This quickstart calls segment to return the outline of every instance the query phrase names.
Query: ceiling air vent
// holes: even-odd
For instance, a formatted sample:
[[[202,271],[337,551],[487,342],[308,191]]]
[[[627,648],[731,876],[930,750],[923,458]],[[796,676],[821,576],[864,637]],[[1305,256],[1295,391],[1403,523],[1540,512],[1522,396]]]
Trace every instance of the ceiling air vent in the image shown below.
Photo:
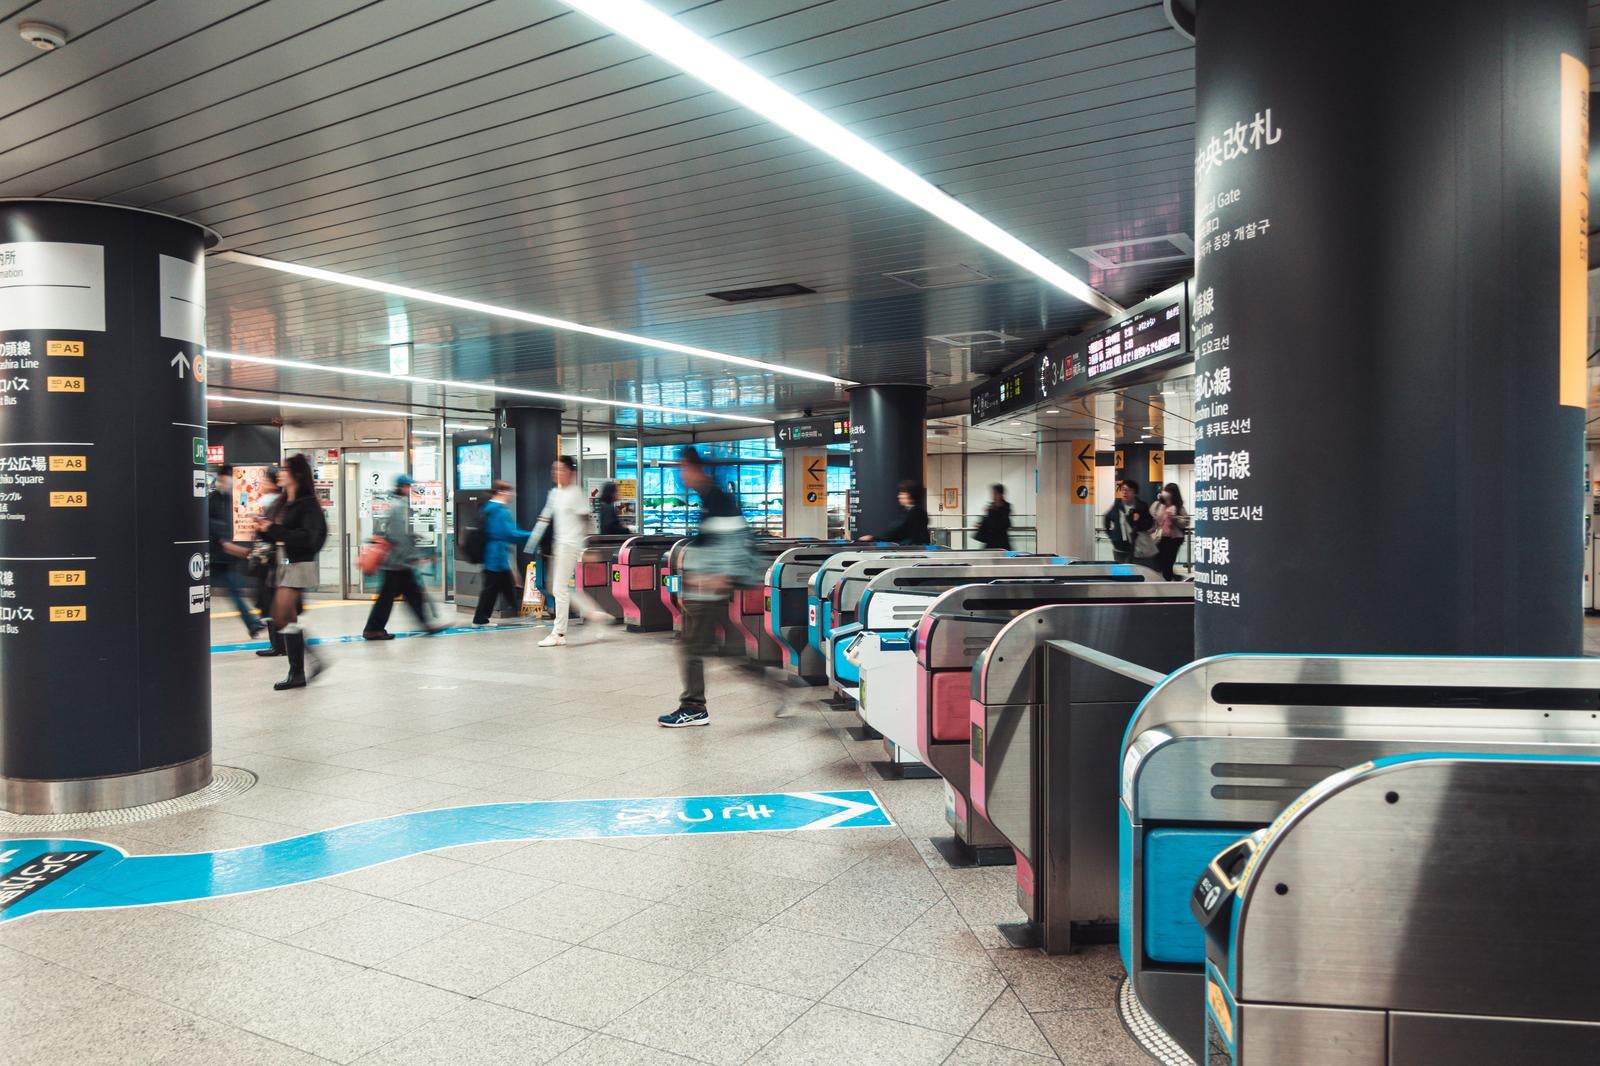
[[[1140,265],[1187,260],[1193,258],[1194,247],[1191,237],[1182,233],[1111,242],[1070,249],[1099,269],[1116,269]]]
[[[930,335],[925,339],[957,347],[976,347],[991,344],[1001,344],[1021,338],[994,330],[980,330],[946,335]]]
[[[992,280],[992,275],[982,272],[964,264],[957,263],[943,266],[926,267],[886,273],[885,277],[915,289],[933,289],[963,285]]]
[[[726,302],[735,303],[747,302],[816,293],[814,289],[795,283],[776,284],[712,292],[707,296]]]

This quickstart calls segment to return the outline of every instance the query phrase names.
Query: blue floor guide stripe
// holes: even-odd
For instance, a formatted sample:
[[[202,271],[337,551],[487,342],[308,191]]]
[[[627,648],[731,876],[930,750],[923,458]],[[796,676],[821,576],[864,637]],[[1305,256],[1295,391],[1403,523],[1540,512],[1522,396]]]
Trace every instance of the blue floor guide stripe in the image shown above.
[[[421,811],[334,828],[265,844],[214,852],[130,856],[113,845],[84,840],[45,838],[0,840],[0,923],[38,912],[134,907],[230,896],[321,880],[428,851],[473,843],[882,827],[894,824],[872,791],[848,791],[661,798],[550,801],[492,804]]]

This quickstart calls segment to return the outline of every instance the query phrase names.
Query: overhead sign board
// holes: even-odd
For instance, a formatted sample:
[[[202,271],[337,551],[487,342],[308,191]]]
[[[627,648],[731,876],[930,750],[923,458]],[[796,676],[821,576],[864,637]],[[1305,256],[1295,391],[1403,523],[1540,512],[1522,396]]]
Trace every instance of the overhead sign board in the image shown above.
[[[774,424],[774,440],[779,449],[822,446],[848,443],[850,439],[850,424],[847,417],[841,415],[836,417],[815,417],[780,421]]]
[[[1027,409],[1039,400],[1038,386],[1037,355],[1001,375],[987,379],[971,391],[971,424],[977,425]]]
[[[1151,365],[1187,350],[1183,299],[1180,293],[1176,298],[1138,311],[1118,322],[1089,336],[1084,346],[1087,379],[1089,383]]]

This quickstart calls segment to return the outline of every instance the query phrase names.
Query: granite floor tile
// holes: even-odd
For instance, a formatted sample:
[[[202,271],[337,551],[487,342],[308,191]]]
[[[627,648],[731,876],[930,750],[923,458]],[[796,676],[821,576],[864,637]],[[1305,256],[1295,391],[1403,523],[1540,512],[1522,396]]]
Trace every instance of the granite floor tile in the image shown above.
[[[772,924],[799,930],[841,937],[881,946],[891,942],[923,914],[931,904],[924,900],[873,893],[865,894],[829,885],[819,889],[772,919]]]
[[[530,898],[491,914],[485,918],[487,922],[570,943],[580,943],[651,907],[650,901],[576,885],[559,884]]]
[[[898,1022],[820,1003],[749,1059],[751,1066],[834,1066],[845,1063],[878,1066],[938,1066],[945,1061],[960,1038]]]
[[[404,978],[469,996],[480,996],[567,949],[567,944],[515,930],[476,922],[470,922],[379,963],[378,968]]]
[[[762,921],[768,920],[797,903],[819,887],[816,883],[745,870],[720,870],[714,870],[690,887],[682,898],[683,904],[697,908]]]
[[[265,891],[176,904],[172,909],[199,917],[212,922],[275,939],[280,939],[361,908],[371,902],[372,897],[326,884],[313,882]]]
[[[465,1064],[517,1063],[532,1066],[549,1062],[590,1035],[586,1030],[482,1001],[470,1001],[360,1058],[361,1066],[461,1066]]]
[[[830,993],[825,1002],[963,1037],[982,1017],[1007,986],[992,965],[979,966],[883,949]]]
[[[367,967],[373,966],[402,952],[448,933],[465,923],[461,918],[394,901],[374,898],[363,908],[283,938],[286,943]]]
[[[995,1002],[979,1022],[967,1035],[970,1039],[1038,1055],[1053,1056],[1054,1052],[1051,1045],[1014,992],[1009,987]]]
[[[603,1034],[594,1034],[552,1062],[554,1066],[699,1066],[698,1061]]]
[[[590,1029],[599,1029],[685,975],[682,970],[583,947],[575,947],[550,958],[483,995],[488,1001]]]
[[[934,904],[893,941],[889,946],[900,951],[978,965],[990,965],[988,953],[965,921],[948,900]]]
[[[1023,1004],[1031,1012],[1113,1007],[1122,976],[1122,969],[1114,944],[1088,948],[1070,956],[1048,957],[1031,950],[993,951],[991,957]]]
[[[812,999],[821,999],[872,956],[877,949],[870,945],[766,924],[698,966],[700,972],[728,980]]]
[[[1060,1062],[1052,1052],[1047,1057],[968,1039],[963,1041],[945,1062],[943,1066],[1047,1066]]]
[[[1114,1009],[1091,1009],[1037,1013],[1034,1018],[1065,1066],[1148,1066],[1152,1060],[1128,1035]]]
[[[362,970],[332,985],[306,988],[273,1000],[238,1021],[241,1028],[341,1063],[349,1063],[467,1002],[462,996],[374,970]]]
[[[738,1066],[786,1028],[812,1005],[809,1000],[697,975],[686,975],[606,1026],[605,1033],[719,1066]]]
[[[681,969],[690,969],[723,951],[755,930],[758,924],[747,919],[671,904],[658,904],[619,923],[584,942],[590,947]]]
[[[402,902],[462,917],[480,919],[525,900],[554,886],[554,882],[509,871],[481,866],[466,867],[419,886],[398,897]]]

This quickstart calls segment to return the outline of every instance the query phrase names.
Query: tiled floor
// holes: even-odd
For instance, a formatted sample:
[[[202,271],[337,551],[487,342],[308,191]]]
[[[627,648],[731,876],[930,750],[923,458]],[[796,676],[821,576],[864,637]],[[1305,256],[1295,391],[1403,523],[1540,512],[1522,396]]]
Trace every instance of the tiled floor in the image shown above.
[[[0,1047],[18,1064],[66,1056],[79,1063],[556,1063],[562,1066],[888,1063],[895,1066],[1149,1063],[1124,1033],[1112,1007],[1121,969],[1111,948],[1062,959],[1006,948],[993,923],[1016,919],[1011,869],[948,870],[925,843],[945,830],[941,787],[933,781],[883,781],[870,766],[881,750],[842,732],[855,719],[822,709],[816,690],[792,690],[721,660],[712,668],[713,726],[666,732],[653,723],[677,694],[676,652],[669,638],[577,630],[566,649],[536,649],[537,629],[330,647],[331,670],[306,691],[278,694],[269,688],[283,666],[242,652],[212,656],[217,761],[254,770],[261,782],[244,796],[196,813],[83,834],[137,853],[236,847],[409,810],[512,800],[874,788],[897,823],[892,829],[476,845],[416,856],[326,881],[232,898],[118,912],[43,913],[0,927]],[[358,628],[360,611],[336,607],[309,617],[323,634]],[[238,621],[216,621],[218,642],[238,640]]]

